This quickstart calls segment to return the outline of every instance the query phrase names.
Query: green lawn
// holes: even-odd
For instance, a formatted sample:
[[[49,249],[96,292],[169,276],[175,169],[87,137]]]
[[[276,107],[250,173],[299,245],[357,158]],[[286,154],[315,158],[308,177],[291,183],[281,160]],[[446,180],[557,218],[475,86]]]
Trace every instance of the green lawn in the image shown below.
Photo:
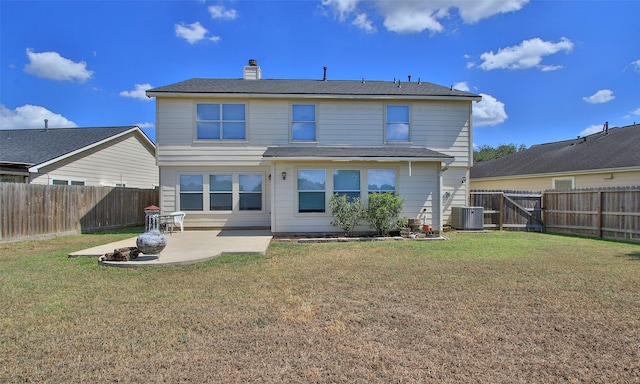
[[[227,256],[191,266],[136,269],[100,267],[92,258],[67,258],[67,253],[138,234],[132,230],[113,234],[80,235],[41,241],[0,244],[0,382],[176,382],[545,382],[640,382],[640,245],[529,233],[505,232],[463,234],[446,232],[451,241],[334,243],[308,244],[273,242],[266,256],[244,255]]]

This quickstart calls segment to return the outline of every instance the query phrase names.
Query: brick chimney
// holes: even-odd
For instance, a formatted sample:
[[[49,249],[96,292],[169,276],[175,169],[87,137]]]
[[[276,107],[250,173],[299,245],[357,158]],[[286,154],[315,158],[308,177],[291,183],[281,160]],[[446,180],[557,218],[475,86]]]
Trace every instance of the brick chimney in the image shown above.
[[[257,80],[261,79],[262,75],[261,70],[257,63],[257,60],[253,59],[250,59],[247,66],[244,67],[244,79],[247,80]]]

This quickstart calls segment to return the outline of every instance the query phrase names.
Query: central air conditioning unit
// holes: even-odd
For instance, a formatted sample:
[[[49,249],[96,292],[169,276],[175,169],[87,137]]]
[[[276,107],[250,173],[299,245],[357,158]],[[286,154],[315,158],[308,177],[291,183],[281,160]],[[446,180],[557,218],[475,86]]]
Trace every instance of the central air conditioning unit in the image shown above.
[[[483,207],[452,207],[451,218],[452,227],[455,229],[464,230],[483,230],[484,216]]]

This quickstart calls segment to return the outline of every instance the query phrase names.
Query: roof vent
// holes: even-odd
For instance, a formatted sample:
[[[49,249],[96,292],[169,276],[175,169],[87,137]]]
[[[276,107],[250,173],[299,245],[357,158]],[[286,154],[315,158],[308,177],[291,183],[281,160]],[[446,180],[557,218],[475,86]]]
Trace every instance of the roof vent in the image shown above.
[[[248,65],[244,67],[244,79],[247,80],[258,80],[262,78],[261,69],[257,64],[257,60],[253,59],[248,60]]]

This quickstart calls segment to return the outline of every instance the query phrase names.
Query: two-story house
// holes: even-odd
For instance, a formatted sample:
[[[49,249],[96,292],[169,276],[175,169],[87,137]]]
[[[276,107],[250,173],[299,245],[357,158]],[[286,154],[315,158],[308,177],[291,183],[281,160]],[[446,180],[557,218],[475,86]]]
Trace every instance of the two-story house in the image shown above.
[[[328,202],[332,193],[345,193],[351,196],[360,196],[365,205],[369,194],[384,191],[393,192],[405,198],[403,216],[423,219],[437,230],[442,230],[452,205],[465,205],[468,200],[467,181],[472,163],[472,101],[480,101],[480,96],[421,81],[347,81],[326,79],[318,80],[288,80],[264,79],[255,59],[244,67],[244,77],[237,79],[193,79],[148,90],[147,95],[156,99],[157,159],[160,170],[161,208],[165,211],[188,211],[185,227],[268,228],[275,234],[339,232],[333,225]],[[369,227],[364,223],[356,230],[369,231]]]

